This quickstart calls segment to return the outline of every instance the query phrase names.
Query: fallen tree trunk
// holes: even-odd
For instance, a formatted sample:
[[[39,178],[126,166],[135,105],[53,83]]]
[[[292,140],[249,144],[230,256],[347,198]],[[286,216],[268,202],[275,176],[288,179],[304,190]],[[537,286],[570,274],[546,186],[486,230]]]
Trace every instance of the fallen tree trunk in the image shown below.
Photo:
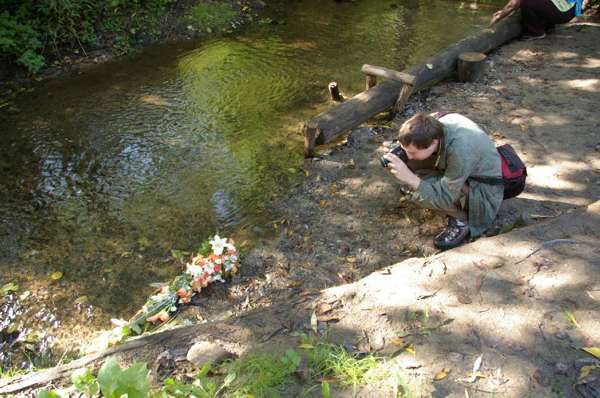
[[[402,85],[400,81],[388,80],[357,95],[343,103],[327,111],[322,113],[305,123],[303,130],[305,142],[304,148],[305,156],[309,157],[313,156],[315,146],[330,142],[342,134],[366,121],[373,116],[393,106],[397,98]],[[521,31],[520,16],[512,16],[495,25],[458,42],[422,63],[402,72],[416,77],[413,92],[431,86],[455,73],[458,55],[464,52],[488,52],[518,36]]]
[[[223,325],[199,325],[169,330],[164,332],[145,336],[128,341],[121,345],[109,348],[100,352],[83,357],[67,364],[12,378],[0,383],[0,396],[7,394],[15,394],[19,392],[47,385],[57,380],[69,377],[74,370],[89,366],[98,366],[105,358],[113,356],[122,357],[130,356],[137,361],[141,360],[150,362],[165,350],[183,352],[184,357],[187,350],[197,340],[209,340],[213,336],[227,336],[244,334],[243,328]]]

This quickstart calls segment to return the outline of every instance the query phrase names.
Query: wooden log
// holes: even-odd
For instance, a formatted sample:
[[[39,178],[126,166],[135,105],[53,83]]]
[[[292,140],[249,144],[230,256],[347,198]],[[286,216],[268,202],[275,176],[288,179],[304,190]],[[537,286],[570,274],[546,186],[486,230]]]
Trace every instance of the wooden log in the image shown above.
[[[284,301],[275,306],[253,310],[241,316],[222,322],[214,322],[177,328],[153,334],[137,337],[122,344],[78,359],[66,364],[11,378],[0,380],[0,397],[16,395],[20,392],[47,385],[57,380],[68,378],[74,370],[86,367],[98,368],[109,357],[115,357],[121,362],[127,364],[138,361],[142,361],[152,364],[160,354],[166,351],[184,360],[189,349],[197,342],[209,341],[218,344],[231,353],[239,356],[246,352],[250,346],[260,342],[266,342],[274,335],[274,331],[256,326],[263,323],[265,316],[274,319],[274,325],[283,325],[294,324],[298,318],[303,319],[310,317],[309,309],[299,308],[289,311],[294,306],[293,302]],[[276,332],[281,329],[277,326]],[[285,307],[287,311],[280,310]]]
[[[336,82],[330,82],[328,86],[328,91],[329,89],[330,96],[333,101],[339,102],[343,101],[343,99],[339,91],[339,88]]]
[[[377,80],[376,76],[372,75],[367,75],[365,76],[366,80],[366,90],[368,90],[373,87],[376,86],[377,82]]]
[[[364,64],[361,69],[361,72],[366,75],[371,76],[381,77],[386,79],[400,81],[408,84],[414,86],[416,81],[414,76],[406,73],[397,71],[383,67],[366,64]]]
[[[314,156],[315,146],[330,142],[342,134],[366,121],[375,115],[395,105],[402,83],[394,80],[387,80],[359,94],[329,110],[318,115],[305,123],[303,130],[305,134],[305,142],[304,153],[306,157]],[[458,55],[466,51],[487,53],[521,34],[520,15],[513,15],[496,24],[491,28],[487,28],[447,48],[423,63],[412,67],[402,72],[415,76],[414,92],[429,87],[455,73]]]
[[[394,112],[398,113],[402,112],[407,102],[409,97],[414,90],[414,85],[404,84],[401,89],[398,98],[394,107]]]
[[[464,52],[459,55],[457,62],[457,70],[458,80],[462,82],[473,82],[479,79],[483,73],[485,65],[486,54],[478,52]]]

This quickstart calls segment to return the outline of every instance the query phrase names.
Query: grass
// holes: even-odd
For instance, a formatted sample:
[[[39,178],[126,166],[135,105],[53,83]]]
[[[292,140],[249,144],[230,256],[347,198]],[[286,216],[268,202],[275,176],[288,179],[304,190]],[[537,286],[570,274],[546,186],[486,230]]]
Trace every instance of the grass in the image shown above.
[[[359,385],[375,383],[384,379],[389,376],[389,372],[386,371],[384,366],[379,366],[384,364],[384,359],[370,354],[360,357],[350,354],[341,346],[326,342],[308,338],[305,337],[302,346],[305,349],[308,362],[308,366],[313,379],[333,379],[342,386],[356,389]]]
[[[407,378],[395,362],[371,354],[363,355],[354,355],[346,351],[343,347],[317,338],[304,335],[301,340],[300,351],[290,348],[285,353],[275,352],[246,355],[236,360],[227,361],[212,370],[210,364],[204,364],[193,383],[167,379],[163,387],[153,392],[153,397],[179,397],[196,396],[202,398],[224,397],[237,398],[257,397],[272,398],[284,396],[312,396],[320,389],[321,395],[325,398],[337,395],[330,391],[330,385],[335,386],[338,391],[352,387],[355,393],[358,387],[367,385],[376,389],[380,387],[382,382],[393,383],[398,387],[398,397],[410,398],[415,397],[413,382]],[[143,373],[119,369],[119,373],[127,376],[127,383],[118,388],[128,388],[134,385],[145,385],[149,383]],[[87,384],[102,388],[107,378],[101,375],[95,376],[91,374]],[[9,370],[0,372],[0,378],[11,377],[17,374],[13,371]],[[141,362],[131,366],[145,370],[147,366]],[[76,387],[81,391],[86,385]]]
[[[227,396],[236,397],[246,397],[251,395],[257,397],[274,397],[281,396],[287,388],[296,383],[295,377],[295,373],[301,361],[301,357],[296,351],[289,349],[283,356],[274,354],[259,354],[249,355],[236,361],[225,363],[224,366],[229,373],[235,373],[238,377],[227,390]]]

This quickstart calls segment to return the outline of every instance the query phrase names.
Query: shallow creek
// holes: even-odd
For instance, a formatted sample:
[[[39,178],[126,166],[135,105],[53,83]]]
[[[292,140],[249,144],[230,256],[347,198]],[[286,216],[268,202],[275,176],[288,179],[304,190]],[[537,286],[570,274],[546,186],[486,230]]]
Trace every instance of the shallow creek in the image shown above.
[[[485,26],[495,6],[448,1],[416,0],[393,2],[370,0],[347,2],[306,0],[272,8],[270,18],[231,36],[202,41],[175,43],[149,48],[134,57],[103,64],[80,75],[38,83],[0,113],[3,140],[0,151],[0,289],[0,366],[45,366],[42,353],[49,347],[75,347],[98,329],[110,327],[109,318],[132,316],[152,291],[149,282],[167,281],[182,270],[172,256],[172,249],[192,251],[214,231],[250,245],[269,237],[272,204],[303,178],[301,122],[329,106],[326,87],[330,81],[337,81],[344,95],[351,96],[365,88],[360,69],[363,62],[401,70],[426,58],[440,49]]]

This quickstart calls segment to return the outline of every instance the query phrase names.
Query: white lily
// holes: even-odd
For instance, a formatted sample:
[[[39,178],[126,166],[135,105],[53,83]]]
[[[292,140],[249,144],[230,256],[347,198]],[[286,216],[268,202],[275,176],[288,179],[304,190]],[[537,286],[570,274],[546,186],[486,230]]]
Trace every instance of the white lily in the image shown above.
[[[203,272],[203,267],[195,265],[187,264],[186,269],[187,267],[186,272],[194,277],[196,277],[200,276]]]
[[[229,243],[227,243],[227,238],[220,238],[218,234],[216,234],[213,239],[212,239],[208,242],[211,244],[213,251],[215,255],[221,255],[223,252],[225,248],[230,249],[234,249],[233,245]]]

